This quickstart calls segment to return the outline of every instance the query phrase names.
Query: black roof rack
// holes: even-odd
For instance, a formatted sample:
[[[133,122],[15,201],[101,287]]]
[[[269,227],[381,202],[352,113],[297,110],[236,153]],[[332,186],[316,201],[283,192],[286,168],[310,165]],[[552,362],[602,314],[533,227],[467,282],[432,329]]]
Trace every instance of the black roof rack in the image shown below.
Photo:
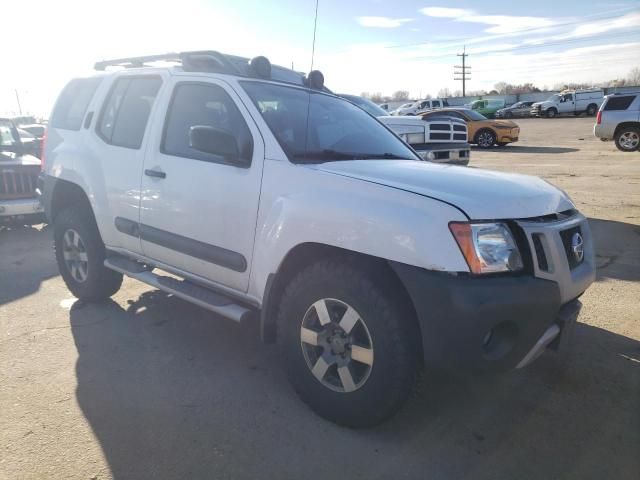
[[[116,66],[126,68],[138,68],[145,67],[149,63],[163,61],[181,63],[184,70],[189,71],[225,73],[237,75],[243,75],[236,67],[224,54],[216,51],[188,51],[190,52],[172,53],[115,59],[97,62],[93,67],[97,70],[102,71],[111,66]]]
[[[312,88],[332,93],[324,84],[324,77],[320,71],[312,71],[307,75],[283,67],[272,65],[266,57],[256,57],[252,59],[231,55],[223,54],[216,51],[207,50],[203,51],[192,51],[106,60],[95,63],[94,68],[102,72],[108,67],[137,68],[147,67],[149,63],[160,62],[172,62],[180,64],[183,70],[189,72],[197,72],[220,73],[252,78],[261,78],[279,82]]]

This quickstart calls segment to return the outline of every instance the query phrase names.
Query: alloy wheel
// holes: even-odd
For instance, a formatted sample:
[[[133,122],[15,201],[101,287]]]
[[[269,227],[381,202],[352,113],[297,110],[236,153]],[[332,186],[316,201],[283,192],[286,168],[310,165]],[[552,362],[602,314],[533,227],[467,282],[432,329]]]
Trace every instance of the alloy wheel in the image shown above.
[[[637,132],[633,131],[621,133],[619,142],[622,147],[627,150],[631,151],[636,149],[640,143],[640,136]]]
[[[63,257],[68,271],[76,282],[82,283],[87,279],[88,273],[88,257],[85,245],[81,237],[78,232],[72,229],[68,229],[63,236]]]
[[[358,389],[365,384],[371,372],[374,359],[373,343],[367,326],[357,311],[345,302],[330,298],[324,298],[311,305],[305,314],[301,323],[300,334],[301,348],[307,365],[314,377],[326,387],[336,392],[349,393]]]
[[[480,146],[485,148],[493,146],[494,140],[493,136],[490,132],[486,131],[479,134],[478,139],[478,143]]]

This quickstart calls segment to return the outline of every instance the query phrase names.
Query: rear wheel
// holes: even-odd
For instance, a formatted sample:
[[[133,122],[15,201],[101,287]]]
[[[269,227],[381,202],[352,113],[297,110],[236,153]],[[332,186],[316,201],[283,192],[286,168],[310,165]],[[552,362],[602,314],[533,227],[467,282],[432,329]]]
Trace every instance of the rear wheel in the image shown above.
[[[91,212],[87,207],[69,207],[57,215],[54,222],[54,244],[56,258],[60,272],[69,290],[79,299],[89,301],[98,301],[108,298],[119,290],[123,278],[121,274],[104,267],[105,249]]]
[[[590,104],[587,108],[586,112],[587,116],[593,116],[596,114],[597,110],[597,105],[595,104]]]
[[[290,380],[301,399],[322,417],[342,425],[360,427],[375,425],[390,417],[399,409],[409,394],[417,374],[419,364],[411,324],[413,320],[392,292],[373,281],[371,275],[357,266],[335,260],[324,260],[310,266],[294,277],[285,290],[279,312],[279,335]]]
[[[476,135],[475,139],[475,143],[481,148],[490,148],[494,145],[496,141],[496,137],[495,133],[491,130],[487,129],[484,129],[479,131]]]
[[[618,130],[615,135],[615,142],[618,149],[624,152],[631,152],[639,149],[640,143],[640,127],[623,127]]]

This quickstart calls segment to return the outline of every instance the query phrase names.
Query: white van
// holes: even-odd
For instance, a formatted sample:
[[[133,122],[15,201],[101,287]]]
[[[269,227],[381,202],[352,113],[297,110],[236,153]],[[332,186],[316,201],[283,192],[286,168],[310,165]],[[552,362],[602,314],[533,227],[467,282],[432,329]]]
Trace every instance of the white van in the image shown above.
[[[417,115],[428,110],[439,109],[449,106],[447,101],[444,99],[426,99],[424,100],[420,100],[408,105],[404,105],[392,112],[391,111],[391,115]]]

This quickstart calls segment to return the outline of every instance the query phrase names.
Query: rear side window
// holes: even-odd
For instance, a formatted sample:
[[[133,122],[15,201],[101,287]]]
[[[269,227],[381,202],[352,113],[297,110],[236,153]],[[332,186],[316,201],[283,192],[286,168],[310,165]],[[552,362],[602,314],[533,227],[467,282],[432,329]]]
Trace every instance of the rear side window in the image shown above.
[[[605,111],[616,110],[625,110],[629,107],[636,97],[634,96],[615,96],[609,98],[604,108]]]
[[[184,83],[177,86],[174,92],[165,125],[165,131],[161,151],[166,154],[189,158],[216,163],[227,163],[223,157],[195,150],[190,147],[189,131],[192,126],[208,126],[217,128],[233,134],[238,141],[242,157],[249,158],[253,147],[253,141],[251,133],[242,115],[229,95],[219,86],[210,84]]]
[[[112,145],[135,149],[139,149],[142,143],[152,106],[162,82],[159,77],[129,77],[116,80],[104,104],[97,127],[97,132],[104,141]]]
[[[49,123],[55,128],[70,130],[79,130],[88,106],[96,90],[102,79],[98,77],[94,78],[72,80],[63,90],[59,97]]]
[[[439,108],[441,106],[440,101],[436,101],[438,100],[432,102],[432,106],[435,108]]]

